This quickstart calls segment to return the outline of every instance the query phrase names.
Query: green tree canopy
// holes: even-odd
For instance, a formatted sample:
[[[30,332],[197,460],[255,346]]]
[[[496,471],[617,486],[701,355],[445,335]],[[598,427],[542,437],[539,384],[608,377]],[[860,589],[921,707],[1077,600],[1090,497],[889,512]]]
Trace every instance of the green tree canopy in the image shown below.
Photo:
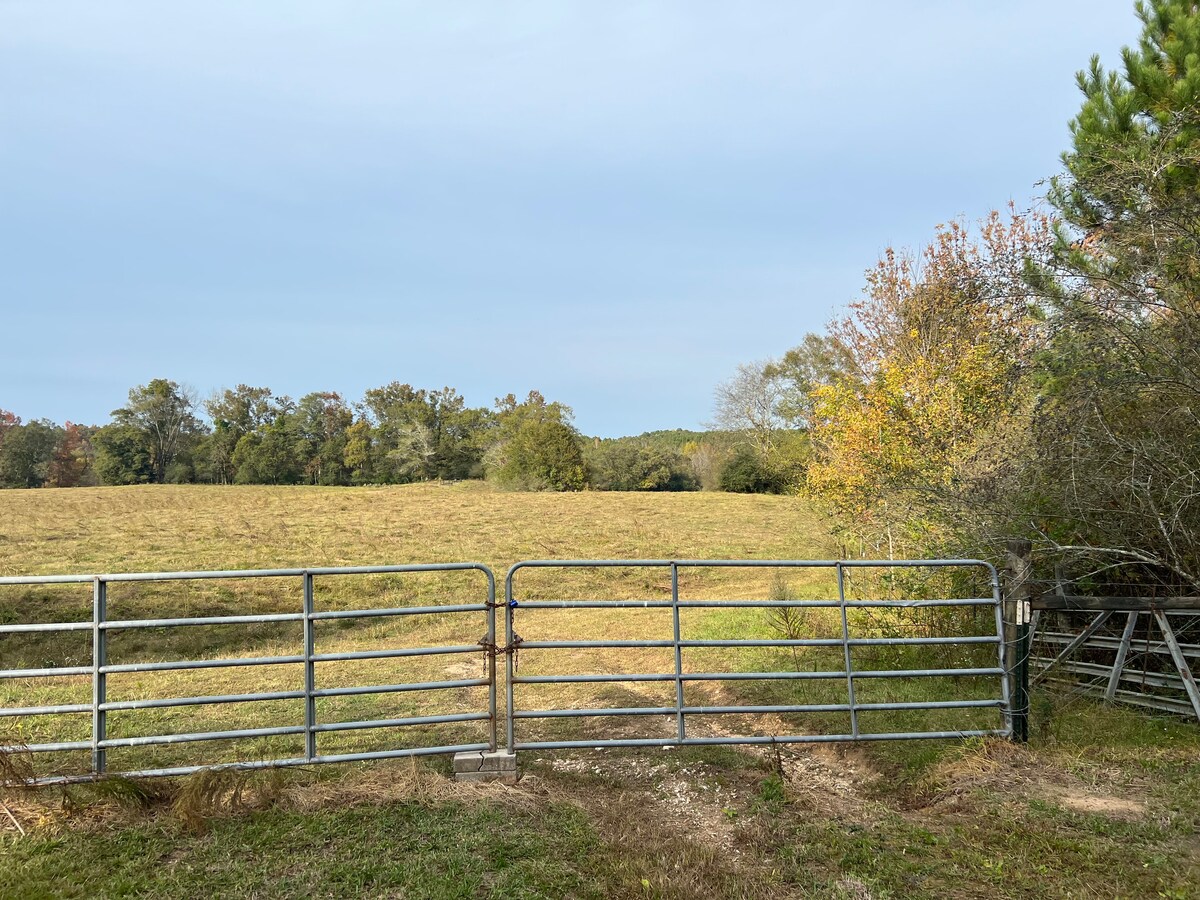
[[[96,471],[103,483],[113,485],[143,484],[151,482],[155,474],[148,445],[142,431],[130,425],[111,424],[98,430],[93,439],[96,449]]]
[[[233,455],[238,443],[245,434],[262,430],[272,423],[284,408],[273,396],[270,388],[239,385],[235,388],[215,394],[203,404],[213,423],[214,432],[209,442],[208,451],[214,479],[220,483],[232,483],[236,477],[236,467],[233,461]]]
[[[1135,6],[1143,29],[1136,45],[1123,50],[1120,71],[1106,71],[1095,57],[1077,79],[1084,101],[1071,125],[1072,147],[1063,157],[1065,172],[1053,181],[1050,199],[1061,215],[1055,266],[1041,272],[1039,282],[1052,302],[1053,344],[1045,355],[1035,466],[1029,467],[1030,518],[1051,546],[1110,565],[1124,561],[1148,576],[1200,590],[1200,499],[1194,487],[1200,466],[1200,227],[1200,8],[1193,2],[1155,0]]]
[[[191,393],[175,382],[164,379],[154,379],[146,385],[133,388],[129,391],[128,405],[112,412],[114,424],[131,430],[141,441],[149,461],[151,480],[157,483],[165,482],[172,463],[189,447],[193,438],[203,432],[203,426],[194,414],[195,400]]]
[[[363,404],[376,426],[375,469],[386,481],[455,480],[478,475],[484,450],[494,419],[487,410],[466,407],[464,398],[451,386],[436,390],[417,389],[408,384],[393,383],[367,391]]]
[[[0,486],[34,488],[46,483],[56,447],[63,430],[48,420],[33,420],[26,424],[15,424],[7,428],[0,444]]]
[[[580,435],[570,423],[572,416],[570,408],[557,402],[548,402],[538,391],[531,391],[524,402],[518,402],[512,393],[496,401],[498,429],[498,440],[490,449],[485,460],[489,476],[504,486],[517,489],[567,491],[581,490],[586,486],[588,474],[582,451]]]

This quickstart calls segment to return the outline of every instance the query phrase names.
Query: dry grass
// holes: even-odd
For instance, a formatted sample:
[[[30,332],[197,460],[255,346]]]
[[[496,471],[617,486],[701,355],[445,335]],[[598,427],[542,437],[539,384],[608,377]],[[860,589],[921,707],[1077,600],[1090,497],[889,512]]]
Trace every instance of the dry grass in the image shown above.
[[[59,573],[397,564],[478,559],[500,572],[516,560],[534,558],[783,558],[825,556],[832,551],[818,518],[794,498],[702,493],[656,494],[587,493],[575,494],[505,493],[475,482],[450,485],[419,485],[373,488],[160,486],[1,492],[0,497],[0,575]]]
[[[168,487],[0,492],[0,575],[396,564],[463,561],[484,561],[502,577],[508,565],[520,558],[786,558],[827,556],[830,549],[819,522],[803,504],[789,498],[712,494],[615,494],[548,495],[498,492],[478,483],[362,489]],[[300,584],[283,579],[110,585],[107,608],[112,619],[299,611]],[[252,626],[214,626],[110,632],[109,662],[297,654],[301,637],[298,622]],[[482,601],[485,580],[477,573],[317,579],[318,610]],[[262,667],[113,675],[107,680],[109,701],[297,690],[302,676],[299,664]],[[317,652],[351,652],[389,647],[477,643],[484,629],[483,614],[444,615],[317,624]],[[292,700],[109,713],[110,738],[160,733],[230,730],[303,722],[303,701]],[[671,626],[667,611],[576,610],[527,616],[521,626],[525,638],[669,638]],[[359,660],[319,665],[318,687],[482,677],[483,653],[395,660]],[[486,710],[484,688],[324,699],[317,706],[322,723]],[[580,571],[563,577],[528,569],[518,580],[519,596],[663,598],[671,595],[666,571],[630,569],[600,573]],[[301,736],[112,750],[108,759],[113,770],[302,755]],[[0,621],[87,621],[90,617],[90,587],[0,588]],[[486,739],[482,723],[468,723],[415,730],[364,730],[321,735],[324,754],[372,751],[422,743],[471,743]],[[90,633],[0,636],[0,668],[90,664]],[[594,652],[575,654],[523,654],[523,671],[656,671],[670,665],[669,651]],[[0,681],[0,706],[88,703],[90,678],[56,677]],[[87,739],[90,715],[78,715],[0,719],[0,738],[9,745]],[[684,573],[681,588],[690,597],[767,596],[770,572],[714,570]],[[552,706],[611,704],[617,691],[584,688],[531,692],[529,701]],[[38,756],[43,771],[76,771],[87,765],[84,753]],[[660,685],[631,686],[622,705],[650,702]],[[814,596],[828,590],[818,574],[800,574],[796,581]],[[693,616],[684,630],[703,629],[702,617]],[[713,664],[697,653],[697,666]]]

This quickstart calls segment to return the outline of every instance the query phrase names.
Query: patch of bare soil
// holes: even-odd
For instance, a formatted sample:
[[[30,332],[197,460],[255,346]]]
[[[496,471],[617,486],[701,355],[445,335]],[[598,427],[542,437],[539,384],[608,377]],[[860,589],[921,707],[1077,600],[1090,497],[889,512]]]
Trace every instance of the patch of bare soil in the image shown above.
[[[1049,795],[1051,802],[1077,812],[1101,815],[1109,818],[1131,820],[1135,820],[1144,816],[1147,811],[1146,804],[1140,800],[1093,793],[1079,790],[1068,786],[1052,786]]]
[[[731,770],[698,762],[675,760],[673,748],[626,754],[603,751],[548,755],[541,760],[552,771],[544,777],[526,776],[517,786],[547,800],[572,802],[584,810],[599,834],[622,853],[620,865],[648,892],[668,898],[721,897],[783,897],[792,895],[775,880],[770,862],[745,841],[742,831],[743,813],[749,808],[762,772]]]
[[[870,798],[872,787],[880,777],[863,755],[851,749],[822,745],[814,745],[782,753],[781,757],[789,799],[835,821],[859,824],[878,821],[887,809],[886,805]]]
[[[871,786],[881,777],[860,748],[843,745],[814,743],[781,745],[747,745],[744,749],[764,757],[772,765],[781,766],[788,798],[822,815],[838,821],[858,823],[878,820],[885,806],[869,798]],[[771,714],[758,714],[759,733],[794,734],[796,727]],[[707,736],[731,737],[737,733],[724,725],[718,717],[704,723]],[[719,685],[715,690],[714,705],[735,703],[737,698],[721,696],[725,688]]]
[[[919,810],[924,815],[969,807],[979,794],[992,794],[1009,801],[1041,800],[1071,811],[1123,820],[1140,819],[1149,813],[1144,787],[1120,780],[1117,772],[1096,771],[1089,782],[1022,747],[1005,741],[992,741],[943,762],[931,774],[930,783],[937,788]]]
[[[737,843],[735,821],[738,809],[745,805],[748,797],[736,787],[718,782],[718,770],[701,762],[675,767],[648,754],[673,751],[647,751],[643,756],[555,756],[548,761],[553,772],[593,775],[618,780],[639,797],[642,809],[694,840],[702,841],[735,858],[742,856]]]
[[[612,779],[640,797],[645,812],[736,859],[742,856],[739,840],[739,816],[755,803],[761,775],[738,777],[725,770],[700,762],[677,765],[645,753],[638,755],[553,756],[546,759],[552,771]],[[778,749],[767,747],[741,748],[761,756],[768,767],[780,767],[788,800],[820,816],[849,824],[862,824],[878,821],[888,810],[887,805],[871,797],[873,786],[881,776],[860,750],[829,745],[804,745]]]

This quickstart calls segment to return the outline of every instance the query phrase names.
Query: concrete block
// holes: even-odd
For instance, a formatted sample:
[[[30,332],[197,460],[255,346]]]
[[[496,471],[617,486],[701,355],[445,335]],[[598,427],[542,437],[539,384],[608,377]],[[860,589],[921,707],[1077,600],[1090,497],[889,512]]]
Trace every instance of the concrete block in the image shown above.
[[[469,751],[456,753],[453,759],[453,768],[456,780],[466,782],[497,782],[512,784],[517,781],[518,773],[516,753],[507,751]]]

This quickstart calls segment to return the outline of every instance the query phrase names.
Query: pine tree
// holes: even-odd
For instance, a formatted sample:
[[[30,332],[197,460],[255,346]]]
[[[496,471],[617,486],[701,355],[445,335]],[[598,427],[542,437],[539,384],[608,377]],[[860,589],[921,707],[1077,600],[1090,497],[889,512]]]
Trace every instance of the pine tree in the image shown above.
[[[1131,299],[1142,300],[1147,287],[1167,296],[1157,299],[1190,306],[1200,294],[1200,51],[1200,4],[1183,0],[1152,0],[1135,4],[1143,30],[1137,45],[1122,50],[1122,72],[1106,71],[1094,55],[1089,68],[1076,76],[1085,101],[1071,125],[1073,148],[1062,157],[1067,173],[1053,181],[1049,197],[1069,227],[1060,232],[1060,255],[1069,272],[1105,280],[1124,289]]]
[[[1120,71],[1106,71],[1095,57],[1077,80],[1085,99],[1071,126],[1073,147],[1063,157],[1066,173],[1053,181],[1049,197],[1062,216],[1055,253],[1058,271],[1040,281],[1049,293],[1053,343],[1046,354],[1038,420],[1036,464],[1027,468],[1033,483],[1028,493],[1041,506],[1027,517],[1061,550],[1082,553],[1098,564],[1129,563],[1125,581],[1148,577],[1191,590],[1200,589],[1200,496],[1194,488],[1200,467],[1200,171],[1200,4],[1178,0],[1152,0],[1135,5],[1143,30],[1136,45],[1123,49]]]

